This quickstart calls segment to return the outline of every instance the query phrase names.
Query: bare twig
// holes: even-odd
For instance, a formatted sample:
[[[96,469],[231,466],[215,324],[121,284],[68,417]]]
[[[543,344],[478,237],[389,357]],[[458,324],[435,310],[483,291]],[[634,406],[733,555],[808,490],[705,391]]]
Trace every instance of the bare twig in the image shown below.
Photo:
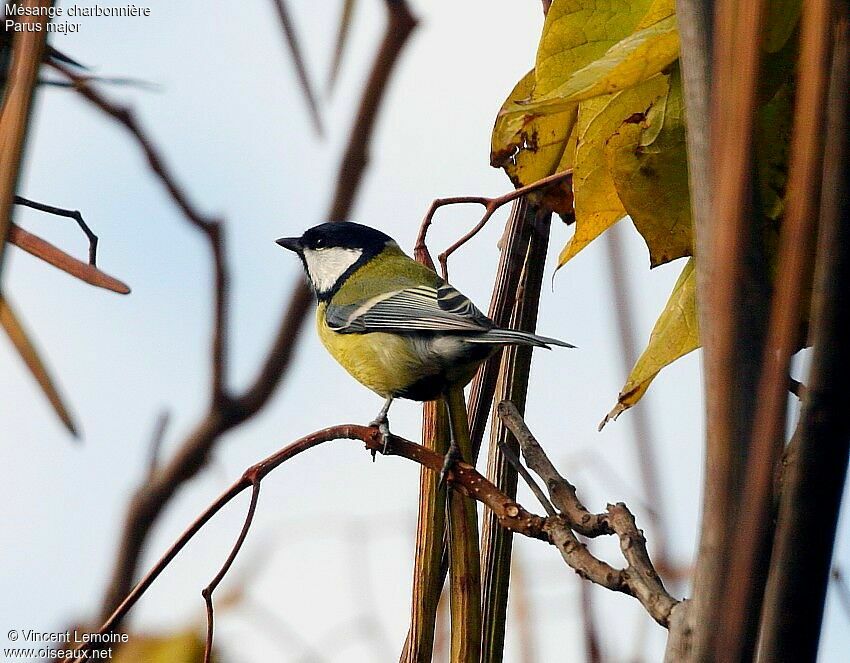
[[[14,223],[9,226],[8,241],[16,246],[66,273],[91,285],[115,292],[119,294],[130,294],[130,288],[124,283],[100,270],[91,263],[86,263],[78,260],[47,241],[21,228]]]
[[[307,72],[302,50],[286,4],[285,0],[272,0],[280,22],[287,46],[289,48],[303,94],[308,106],[310,117],[317,135],[324,136],[324,130],[316,97]]]
[[[208,241],[213,258],[215,279],[214,298],[214,328],[212,344],[212,372],[211,401],[224,404],[231,399],[226,393],[226,345],[228,329],[225,312],[228,300],[229,286],[227,268],[224,257],[225,249],[220,220],[206,215],[195,206],[168,166],[158,148],[143,130],[131,109],[120,105],[110,100],[90,86],[86,80],[61,63],[50,61],[51,65],[74,83],[77,92],[124,127],[133,137],[144,154],[150,168],[157,176],[175,204],[181,211],[189,223],[201,232]]]
[[[37,202],[16,195],[14,199],[14,203],[53,215],[74,219],[83,232],[89,240],[89,264],[95,267],[97,255],[98,238],[86,223],[79,211],[66,209]]]
[[[564,559],[579,575],[607,588],[629,594],[638,599],[653,619],[664,627],[668,626],[672,608],[679,603],[667,592],[650,559],[642,531],[637,528],[634,517],[624,503],[608,505],[606,513],[590,514],[577,498],[574,487],[559,475],[512,403],[503,400],[498,407],[499,415],[514,434],[519,442],[528,466],[544,480],[553,503],[562,511],[563,516],[547,518],[544,528],[550,539],[559,549]],[[573,530],[590,537],[611,534],[617,535],[627,568],[619,570],[594,557],[578,538]]]
[[[128,509],[116,564],[103,601],[102,614],[108,616],[131,588],[143,546],[156,519],[179,488],[203,468],[215,443],[221,435],[255,415],[266,403],[286,371],[313,297],[301,278],[297,281],[271,346],[254,380],[243,393],[235,396],[228,392],[225,381],[227,280],[223,240],[219,221],[205,216],[195,208],[165,163],[152,141],[144,132],[129,109],[114,104],[88,85],[85,80],[62,66],[53,65],[73,82],[78,93],[117,121],[130,132],[146,156],[150,167],[189,222],[207,237],[212,250],[215,273],[215,313],[212,356],[213,376],[210,407],[179,447],[174,457],[158,471],[155,478],[139,487]],[[367,163],[367,152],[378,111],[390,74],[415,22],[405,2],[387,0],[388,22],[385,36],[379,47],[358,107],[358,111],[341,164],[328,216],[329,220],[344,219],[350,209]]]
[[[514,435],[519,443],[528,466],[544,481],[553,504],[569,522],[577,532],[588,537],[613,534],[604,517],[590,513],[577,497],[576,488],[561,475],[550,461],[529,429],[513,403],[504,400],[497,407],[498,415]]]
[[[204,663],[210,663],[212,651],[214,628],[214,610],[212,598],[213,593],[229,570],[242,547],[252,524],[258,502],[260,489],[260,482],[256,472],[248,476],[251,482],[252,488],[251,498],[245,520],[239,535],[226,560],[214,578],[202,591],[206,609],[207,621],[207,628],[204,658]]]
[[[417,254],[423,252],[427,253],[426,236],[436,211],[441,207],[454,204],[478,204],[484,206],[485,210],[484,214],[477,224],[469,231],[437,257],[441,267],[443,278],[448,280],[448,274],[447,261],[449,256],[480,232],[492,216],[500,207],[525,195],[545,188],[555,183],[564,181],[572,178],[572,170],[568,169],[541,179],[523,187],[511,191],[501,196],[490,198],[478,196],[464,196],[435,199],[431,204],[421,224],[415,247]]]
[[[556,515],[556,510],[537,483],[528,471],[522,464],[520,459],[506,443],[500,441],[500,447],[504,456],[522,478],[537,499],[541,504],[548,515],[552,516]]]
[[[331,65],[326,86],[326,94],[331,95],[335,87],[336,82],[341,65],[343,54],[347,43],[354,10],[355,0],[344,0],[337,33]]]

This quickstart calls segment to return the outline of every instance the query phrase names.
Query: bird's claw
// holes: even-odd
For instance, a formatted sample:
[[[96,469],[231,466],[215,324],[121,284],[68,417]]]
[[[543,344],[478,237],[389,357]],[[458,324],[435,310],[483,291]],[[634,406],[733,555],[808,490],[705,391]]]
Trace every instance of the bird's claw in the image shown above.
[[[440,472],[438,484],[438,489],[442,489],[446,484],[449,474],[453,472],[455,465],[459,462],[463,461],[463,457],[458,448],[450,447],[444,457],[444,462]]]
[[[372,421],[369,425],[377,428],[381,436],[383,445],[381,451],[382,455],[386,455],[391,435],[389,428],[389,423],[387,417],[379,417]],[[372,458],[374,463],[376,454],[376,450],[372,450]]]

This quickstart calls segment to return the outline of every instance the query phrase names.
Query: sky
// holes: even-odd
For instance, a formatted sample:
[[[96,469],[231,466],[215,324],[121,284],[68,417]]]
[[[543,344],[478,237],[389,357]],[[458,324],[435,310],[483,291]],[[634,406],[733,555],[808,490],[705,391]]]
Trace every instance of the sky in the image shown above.
[[[125,132],[69,90],[44,89],[37,100],[19,194],[81,211],[100,238],[99,265],[134,289],[126,298],[86,286],[10,246],[3,287],[36,340],[84,432],[80,443],[67,436],[8,343],[0,341],[0,444],[3,448],[0,566],[0,640],[9,628],[55,630],[94,616],[115,554],[122,518],[133,490],[145,476],[150,437],[159,412],[172,415],[161,453],[167,458],[205,410],[209,378],[210,262],[205,242],[179,214]],[[53,37],[52,44],[104,75],[126,75],[153,82],[157,90],[109,89],[110,96],[130,104],[199,209],[224,218],[233,289],[230,351],[233,389],[249,384],[264,356],[301,265],[272,241],[324,221],[341,155],[384,20],[383,4],[374,0],[358,4],[338,87],[330,98],[323,92],[341,3],[289,3],[320,98],[327,136],[320,140],[312,131],[272,3],[151,2],[148,18],[79,18],[80,32]],[[222,596],[239,589],[244,599],[217,616],[217,643],[231,661],[379,661],[396,659],[407,627],[419,472],[416,465],[396,458],[372,460],[355,444],[336,441],[289,462],[264,482],[257,517],[242,554],[220,589]],[[696,352],[663,371],[639,406],[650,419],[662,483],[662,504],[646,505],[636,461],[632,412],[596,432],[626,378],[605,243],[597,240],[555,275],[556,256],[573,230],[554,220],[537,330],[579,346],[534,356],[527,414],[529,426],[592,510],[622,499],[631,505],[653,547],[648,508],[663,513],[674,563],[687,570],[692,562],[699,517],[703,429],[699,356]],[[532,65],[543,17],[538,2],[433,0],[412,5],[420,23],[403,54],[383,105],[371,149],[372,159],[350,220],[379,227],[409,250],[430,200],[451,195],[499,195],[511,187],[503,173],[489,167],[490,129],[503,98]],[[248,466],[299,436],[335,423],[371,421],[382,400],[349,378],[324,351],[310,326],[303,335],[291,370],[262,414],[222,439],[208,468],[179,493],[153,531],[142,565],[147,568],[194,517]],[[575,660],[582,656],[579,580],[552,547],[515,537],[524,613],[511,606],[506,660]],[[201,590],[214,575],[239,531],[247,502],[240,498],[215,518],[166,571],[132,613],[131,629],[154,633],[203,625]],[[682,266],[681,261],[649,271],[646,246],[627,219],[613,229],[624,248],[637,345],[642,348]],[[660,660],[665,635],[630,598],[592,589],[599,624],[617,623],[617,637],[603,642],[610,660]],[[486,311],[506,209],[453,258],[452,282]],[[71,222],[17,209],[16,222],[80,257],[86,241]],[[460,207],[441,210],[429,237],[433,253],[441,251],[478,220],[480,208]],[[850,644],[847,616],[830,594],[820,661],[840,661]],[[390,412],[394,433],[418,440],[421,406],[399,401]],[[850,560],[850,538],[844,517],[835,556],[838,564]],[[619,564],[615,542],[594,543],[594,550]],[[523,486],[519,502],[540,510]],[[530,625],[530,641],[521,637],[523,620]]]

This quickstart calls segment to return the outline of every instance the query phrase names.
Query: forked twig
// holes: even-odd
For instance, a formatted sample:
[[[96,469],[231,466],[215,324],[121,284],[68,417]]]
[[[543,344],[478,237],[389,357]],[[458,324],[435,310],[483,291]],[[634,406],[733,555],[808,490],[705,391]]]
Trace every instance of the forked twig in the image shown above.
[[[546,482],[552,501],[564,515],[547,518],[544,528],[552,542],[559,548],[565,561],[580,575],[611,590],[627,593],[638,599],[653,619],[662,626],[668,627],[672,610],[679,602],[667,592],[650,559],[643,532],[637,528],[633,514],[624,503],[609,504],[605,513],[591,514],[579,501],[574,487],[557,472],[512,403],[503,400],[498,406],[498,413],[520,444],[528,466]],[[616,569],[594,557],[577,537],[575,531],[590,537],[613,534],[618,537],[622,553],[627,563],[626,569]]]
[[[16,195],[14,198],[14,204],[24,206],[53,215],[74,219],[83,232],[89,240],[89,265],[96,266],[98,238],[87,224],[78,210],[71,210],[41,203]]]
[[[538,191],[559,182],[572,178],[572,170],[568,169],[554,174],[525,186],[511,191],[501,196],[493,198],[478,196],[465,196],[441,198],[435,199],[431,204],[421,224],[414,249],[417,257],[427,255],[426,236],[437,209],[444,206],[456,204],[478,204],[484,206],[485,210],[484,214],[477,224],[468,232],[438,256],[443,278],[448,281],[447,259],[458,249],[480,232],[495,212],[504,205],[532,192]]]

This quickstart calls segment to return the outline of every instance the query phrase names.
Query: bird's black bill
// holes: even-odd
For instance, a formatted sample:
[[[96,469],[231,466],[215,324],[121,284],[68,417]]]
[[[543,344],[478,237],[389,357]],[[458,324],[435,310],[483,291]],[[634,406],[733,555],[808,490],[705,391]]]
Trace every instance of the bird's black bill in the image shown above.
[[[286,238],[287,237],[276,240],[276,243],[282,247],[297,253],[300,253],[302,249],[301,239],[297,237],[292,237]]]

